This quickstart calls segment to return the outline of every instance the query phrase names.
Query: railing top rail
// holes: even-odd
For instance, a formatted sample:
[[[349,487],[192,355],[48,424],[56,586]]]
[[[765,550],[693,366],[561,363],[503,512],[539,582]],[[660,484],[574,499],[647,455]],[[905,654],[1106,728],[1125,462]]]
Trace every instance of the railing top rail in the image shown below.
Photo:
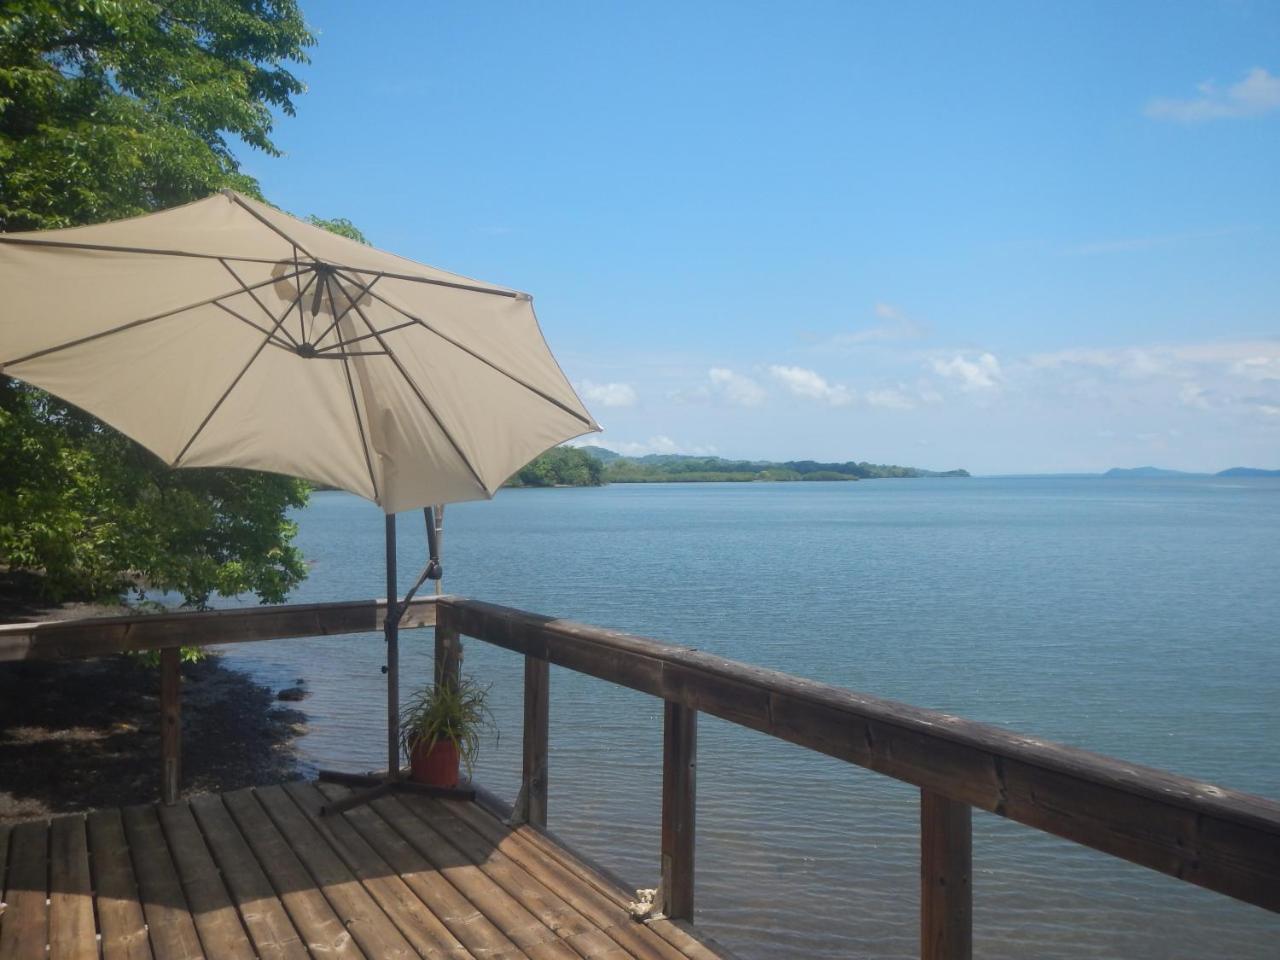
[[[311,636],[374,632],[382,629],[387,609],[386,599],[365,600],[307,604],[290,604],[201,611],[186,611],[0,625],[0,662],[19,660],[99,657],[121,652]],[[430,626],[435,623],[436,595],[412,600],[401,618],[402,629]]]
[[[1280,912],[1280,804],[1271,800],[999,728],[637,636],[450,595],[440,599],[439,625],[446,629],[675,702],[867,768],[1228,895]]]

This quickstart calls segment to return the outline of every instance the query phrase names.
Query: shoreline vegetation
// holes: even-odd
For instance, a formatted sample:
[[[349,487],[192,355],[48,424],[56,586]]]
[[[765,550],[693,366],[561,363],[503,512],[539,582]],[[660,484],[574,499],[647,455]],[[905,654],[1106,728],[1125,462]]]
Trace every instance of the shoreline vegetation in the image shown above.
[[[933,471],[912,467],[849,461],[845,462],[739,460],[679,454],[651,454],[640,457],[627,457],[602,447],[558,447],[531,461],[504,485],[511,487],[565,487],[598,486],[613,483],[779,482],[845,482],[869,479],[896,478],[945,477],[966,478],[970,476],[967,470]]]

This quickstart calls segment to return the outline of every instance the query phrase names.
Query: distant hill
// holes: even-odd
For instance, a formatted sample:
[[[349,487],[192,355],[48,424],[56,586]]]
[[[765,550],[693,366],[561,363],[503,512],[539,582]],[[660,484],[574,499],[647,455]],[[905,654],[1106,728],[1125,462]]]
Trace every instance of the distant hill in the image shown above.
[[[723,458],[676,454],[653,454],[637,457],[626,457],[608,449],[594,446],[577,448],[599,460],[605,466],[604,477],[605,482],[658,482],[851,481],[880,478],[969,477],[968,472],[962,469],[943,472],[924,470],[919,468],[851,461],[840,463],[805,460],[784,462],[728,460]]]
[[[1105,478],[1148,478],[1204,476],[1199,474],[1150,466],[1132,468],[1112,468],[1101,475]]]
[[[1243,467],[1234,467],[1219,472],[1214,476],[1221,477],[1232,477],[1236,478],[1247,477],[1280,477],[1280,470],[1270,470],[1257,468]]]

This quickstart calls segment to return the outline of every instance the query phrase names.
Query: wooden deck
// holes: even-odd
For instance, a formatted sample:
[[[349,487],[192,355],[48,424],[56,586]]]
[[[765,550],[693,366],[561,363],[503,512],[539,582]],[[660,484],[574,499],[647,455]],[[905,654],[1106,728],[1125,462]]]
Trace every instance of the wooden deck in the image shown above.
[[[344,786],[300,782],[200,797],[169,806],[151,804],[0,827],[0,958],[6,960],[234,958],[369,960],[426,958],[658,960],[716,960],[727,956],[680,921],[635,922],[627,912],[628,893],[529,825],[511,829],[480,805],[403,794],[388,796],[338,816],[321,818],[322,803],[348,795]]]

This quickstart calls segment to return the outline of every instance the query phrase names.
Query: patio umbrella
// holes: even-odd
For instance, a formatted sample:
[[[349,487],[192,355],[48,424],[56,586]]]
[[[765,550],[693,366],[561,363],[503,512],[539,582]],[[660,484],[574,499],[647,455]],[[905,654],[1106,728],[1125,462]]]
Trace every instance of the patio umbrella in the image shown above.
[[[38,386],[100,418],[175,467],[241,467],[293,475],[352,492],[378,504],[387,516],[389,771],[398,771],[397,602],[393,517],[397,511],[491,497],[509,476],[538,454],[567,439],[599,429],[563,374],[542,337],[528,294],[449,273],[346,239],[229,190],[181,207],[113,223],[40,232],[0,234],[0,372]]]

